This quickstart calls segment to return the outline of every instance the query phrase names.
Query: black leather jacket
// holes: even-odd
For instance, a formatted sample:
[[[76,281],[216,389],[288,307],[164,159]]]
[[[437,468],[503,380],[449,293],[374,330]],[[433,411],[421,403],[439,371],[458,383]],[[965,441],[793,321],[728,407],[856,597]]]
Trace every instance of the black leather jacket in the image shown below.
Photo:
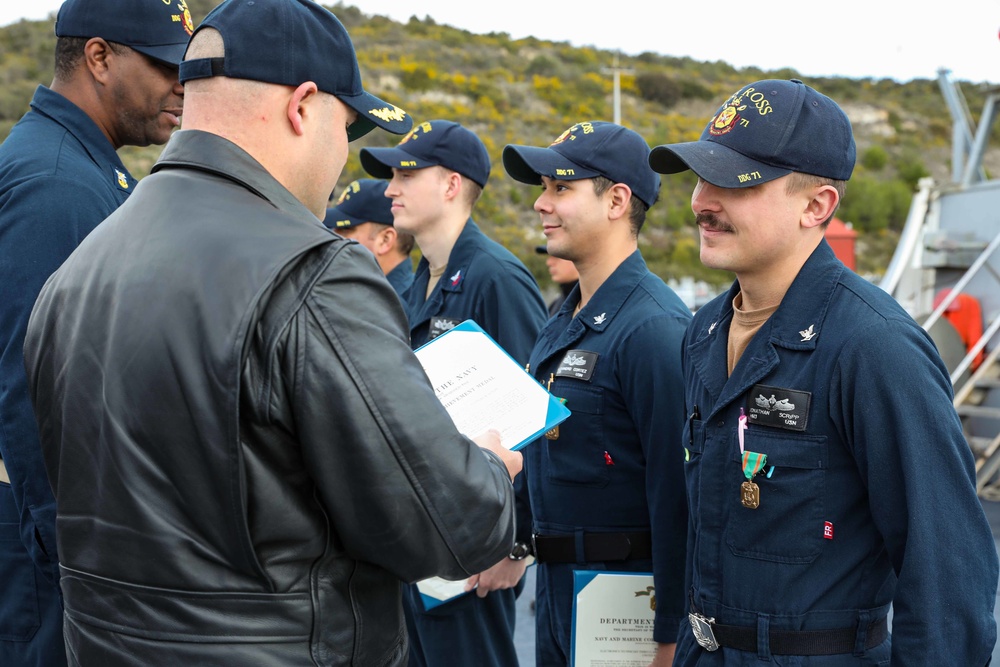
[[[409,347],[402,307],[369,253],[329,231],[243,150],[215,135],[191,130],[176,132],[153,171],[124,206],[97,228],[45,286],[32,314],[25,349],[30,388],[58,510],[57,528],[71,665],[403,665],[407,654],[398,583],[438,575],[456,579],[484,570],[508,554],[513,542],[513,491],[503,463],[456,432]]]

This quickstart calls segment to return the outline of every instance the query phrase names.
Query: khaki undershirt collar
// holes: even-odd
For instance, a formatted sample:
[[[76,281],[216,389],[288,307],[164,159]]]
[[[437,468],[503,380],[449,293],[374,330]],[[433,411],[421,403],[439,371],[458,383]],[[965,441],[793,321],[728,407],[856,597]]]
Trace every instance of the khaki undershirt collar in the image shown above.
[[[425,300],[429,298],[440,278],[444,273],[448,265],[446,265],[436,269],[429,267],[429,277],[425,296]]]
[[[777,309],[780,304],[755,310],[742,310],[742,293],[740,292],[733,298],[733,317],[729,331],[727,354],[728,364],[728,374],[731,375],[736,365],[752,339],[762,326]]]

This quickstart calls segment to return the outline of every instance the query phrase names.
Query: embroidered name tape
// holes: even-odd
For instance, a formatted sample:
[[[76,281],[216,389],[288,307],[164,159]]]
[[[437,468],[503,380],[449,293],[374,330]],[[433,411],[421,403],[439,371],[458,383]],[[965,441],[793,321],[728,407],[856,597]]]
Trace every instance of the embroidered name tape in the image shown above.
[[[461,320],[442,317],[431,317],[429,325],[429,340],[449,331],[461,323]]]
[[[554,376],[574,378],[585,381],[590,381],[592,375],[599,355],[595,352],[577,349],[567,351]]]
[[[747,412],[749,423],[796,431],[804,431],[807,425],[811,396],[809,392],[758,384],[752,388],[749,395]]]

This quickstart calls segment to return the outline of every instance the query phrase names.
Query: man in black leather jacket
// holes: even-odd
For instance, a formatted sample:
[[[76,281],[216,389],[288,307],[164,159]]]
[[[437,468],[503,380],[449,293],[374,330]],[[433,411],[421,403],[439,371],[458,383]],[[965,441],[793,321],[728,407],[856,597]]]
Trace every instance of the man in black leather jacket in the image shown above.
[[[368,251],[326,229],[319,220],[347,157],[347,142],[378,126],[400,134],[411,127],[407,114],[363,91],[353,48],[343,26],[326,10],[308,0],[227,0],[206,18],[192,39],[180,75],[187,96],[184,126],[128,202],[95,230],[45,285],[31,317],[25,348],[29,385],[57,507],[57,535],[65,600],[65,635],[70,665],[404,665],[407,657],[399,583],[435,575],[459,579],[481,571],[509,553],[514,539],[512,477],[520,468],[520,455],[502,448],[495,433],[479,438],[483,451],[455,430],[409,347],[403,310]]]

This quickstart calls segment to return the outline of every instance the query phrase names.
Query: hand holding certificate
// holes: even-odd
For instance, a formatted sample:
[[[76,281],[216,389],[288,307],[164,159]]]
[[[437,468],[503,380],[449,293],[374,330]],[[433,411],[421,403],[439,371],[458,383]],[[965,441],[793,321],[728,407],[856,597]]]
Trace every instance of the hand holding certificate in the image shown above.
[[[513,450],[519,449],[567,418],[571,412],[539,384],[474,322],[467,320],[417,349],[415,353],[431,381],[437,396],[461,432],[471,437],[492,428],[500,432],[504,446]]]

